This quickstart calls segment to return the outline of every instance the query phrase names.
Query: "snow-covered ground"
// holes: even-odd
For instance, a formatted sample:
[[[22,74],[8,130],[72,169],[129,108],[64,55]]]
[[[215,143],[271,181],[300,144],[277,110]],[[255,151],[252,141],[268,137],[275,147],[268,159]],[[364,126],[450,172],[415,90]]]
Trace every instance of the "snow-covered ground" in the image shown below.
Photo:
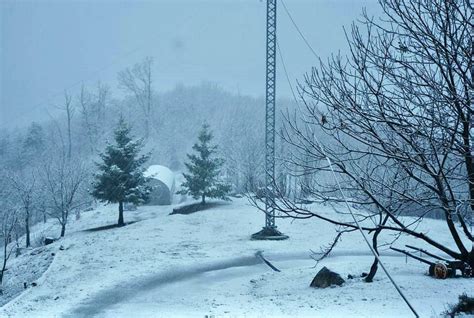
[[[247,199],[235,199],[230,203],[226,203],[211,209],[188,215],[168,215],[174,207],[139,207],[137,211],[126,212],[125,222],[136,221],[126,227],[97,231],[85,230],[115,223],[117,216],[116,205],[105,206],[93,211],[83,213],[80,219],[71,223],[65,238],[51,245],[44,253],[55,253],[54,261],[35,287],[28,287],[27,291],[0,309],[0,316],[15,317],[181,317],[185,316],[200,317],[208,316],[223,317],[348,317],[410,317],[410,312],[383,273],[379,270],[374,283],[368,284],[357,278],[349,280],[341,287],[322,289],[309,288],[310,281],[323,265],[339,273],[345,278],[350,274],[357,276],[368,271],[372,258],[360,235],[355,232],[343,236],[334,253],[317,266],[309,257],[311,250],[319,251],[319,247],[331,242],[336,230],[324,222],[315,220],[293,221],[286,219],[277,220],[279,229],[291,237],[285,241],[250,241],[250,235],[261,228],[264,216],[248,204]],[[385,264],[422,317],[437,316],[447,308],[447,304],[456,302],[458,294],[474,292],[474,280],[460,278],[444,280],[437,280],[424,275],[428,266],[387,251],[382,252]],[[442,241],[449,242],[448,237],[440,237],[446,226],[440,221],[428,220],[421,230],[427,231]],[[275,272],[255,258],[256,251],[262,251],[282,272]],[[315,206],[320,212],[335,213],[331,207]]]

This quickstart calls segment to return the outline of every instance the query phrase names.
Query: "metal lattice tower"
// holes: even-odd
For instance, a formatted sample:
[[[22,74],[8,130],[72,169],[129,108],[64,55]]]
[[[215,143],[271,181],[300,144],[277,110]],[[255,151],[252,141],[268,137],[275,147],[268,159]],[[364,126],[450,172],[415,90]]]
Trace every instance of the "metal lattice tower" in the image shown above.
[[[265,227],[270,228],[275,228],[275,210],[273,202],[274,190],[272,185],[274,181],[275,173],[275,109],[276,87],[276,0],[267,0],[267,21],[266,64],[266,108],[265,131],[265,179],[266,187],[265,208],[266,216]]]
[[[277,9],[277,0],[267,0],[267,8],[266,43],[266,107],[265,130],[265,198],[265,227],[259,232],[252,235],[252,239],[270,239],[279,240],[289,238],[282,234],[276,229],[275,220],[275,208],[274,203],[275,191],[274,187],[275,181],[275,111],[276,89],[276,31]]]

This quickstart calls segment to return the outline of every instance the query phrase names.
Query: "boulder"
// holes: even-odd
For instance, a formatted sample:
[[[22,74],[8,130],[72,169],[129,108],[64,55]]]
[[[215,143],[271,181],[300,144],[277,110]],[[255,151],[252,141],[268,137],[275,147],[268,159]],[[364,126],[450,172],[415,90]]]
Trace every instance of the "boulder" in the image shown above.
[[[310,287],[319,288],[325,288],[334,285],[340,286],[341,285],[345,282],[340,275],[332,271],[325,267],[323,267],[317,274],[314,278],[310,285]]]

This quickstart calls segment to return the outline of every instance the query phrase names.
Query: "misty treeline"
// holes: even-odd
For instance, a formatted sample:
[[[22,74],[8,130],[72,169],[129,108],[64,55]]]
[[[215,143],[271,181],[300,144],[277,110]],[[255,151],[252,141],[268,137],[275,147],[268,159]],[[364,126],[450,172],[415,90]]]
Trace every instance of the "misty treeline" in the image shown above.
[[[62,101],[54,105],[54,115],[49,114],[49,120],[33,122],[25,129],[3,130],[0,136],[0,160],[1,186],[5,194],[0,199],[4,208],[8,206],[18,212],[15,221],[15,234],[18,238],[25,234],[25,240],[17,245],[29,247],[33,244],[30,235],[30,229],[33,224],[55,218],[59,225],[58,234],[64,237],[70,216],[80,218],[80,211],[89,208],[95,204],[91,196],[92,177],[97,168],[96,164],[99,160],[99,154],[113,137],[113,131],[121,115],[132,128],[135,136],[144,139],[144,152],[152,154],[147,164],[162,164],[179,173],[184,172],[184,162],[203,123],[208,122],[214,134],[214,139],[219,148],[219,155],[225,162],[221,178],[232,186],[232,193],[254,192],[263,186],[264,158],[264,99],[228,93],[216,85],[207,83],[192,87],[177,86],[172,90],[162,93],[154,81],[160,74],[155,72],[154,61],[149,57],[118,73],[118,87],[113,88],[103,83],[84,85],[74,93],[65,91]],[[281,109],[294,108],[294,103],[283,100],[278,105]],[[289,178],[283,165],[279,165],[279,174],[281,181]],[[282,152],[287,151],[283,145],[278,145]],[[283,117],[279,116],[279,124],[281,128]],[[15,199],[6,201],[6,197]]]

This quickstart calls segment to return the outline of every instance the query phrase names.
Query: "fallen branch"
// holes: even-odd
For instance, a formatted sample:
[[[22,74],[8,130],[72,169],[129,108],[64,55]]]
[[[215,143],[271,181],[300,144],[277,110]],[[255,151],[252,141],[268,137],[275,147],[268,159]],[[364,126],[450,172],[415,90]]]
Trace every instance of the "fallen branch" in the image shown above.
[[[433,262],[428,261],[420,257],[414,255],[406,251],[397,248],[391,247],[389,248],[395,251],[399,252],[417,260],[427,264],[430,265],[435,265],[435,263]]]
[[[449,261],[436,255],[429,252],[420,248],[414,247],[415,246],[405,245],[408,248],[418,251],[434,258],[438,260],[445,261],[445,262],[449,262]]]
[[[264,258],[262,251],[257,251],[255,254],[256,257],[258,257],[267,265],[273,270],[277,272],[281,272],[281,271],[268,261],[268,260]]]

